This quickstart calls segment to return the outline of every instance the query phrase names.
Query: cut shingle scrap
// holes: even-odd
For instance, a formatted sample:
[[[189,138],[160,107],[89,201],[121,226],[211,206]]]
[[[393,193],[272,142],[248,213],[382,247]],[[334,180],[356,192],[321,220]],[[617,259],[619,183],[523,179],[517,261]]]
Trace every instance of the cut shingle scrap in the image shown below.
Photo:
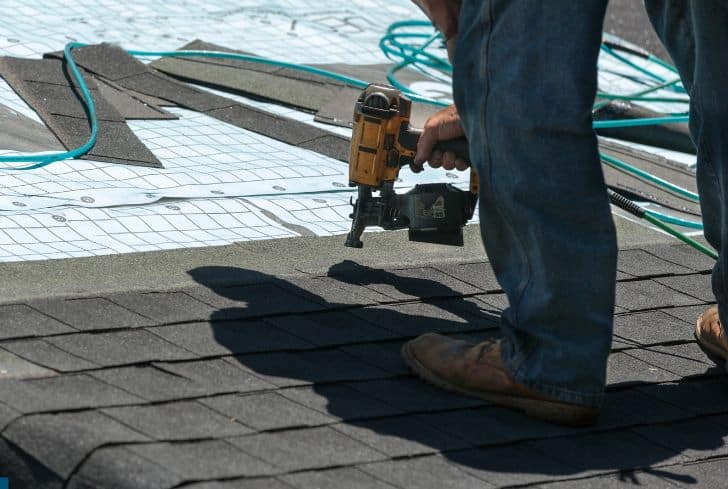
[[[1,57],[0,62],[0,74],[27,104],[37,112],[46,124],[68,149],[80,147],[89,139],[91,131],[83,97],[68,68],[61,60],[55,59],[32,60],[6,57]],[[162,168],[161,163],[135,135],[125,123],[125,119],[98,89],[97,84],[88,73],[83,75],[94,103],[99,121],[99,135],[95,146],[83,158],[117,163]]]

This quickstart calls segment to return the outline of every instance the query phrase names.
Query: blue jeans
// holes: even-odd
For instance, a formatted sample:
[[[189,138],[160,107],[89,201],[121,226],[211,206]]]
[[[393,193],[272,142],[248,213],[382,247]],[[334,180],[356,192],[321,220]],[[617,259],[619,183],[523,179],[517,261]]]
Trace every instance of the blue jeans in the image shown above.
[[[607,0],[576,2],[565,0],[463,0],[454,62],[454,98],[469,140],[472,162],[480,174],[480,215],[482,235],[487,255],[511,306],[502,313],[502,356],[505,366],[519,382],[552,398],[593,407],[602,404],[607,359],[611,344],[614,305],[617,243],[590,114],[597,87],[596,67]],[[728,246],[728,239],[720,239],[728,230],[722,199],[727,163],[728,138],[722,141],[719,133],[727,131],[728,78],[720,73],[726,66],[727,7],[718,7],[719,2],[655,0],[648,3],[649,13],[683,75],[692,99],[691,129],[699,147],[699,185],[708,240],[726,256],[720,245]],[[718,265],[713,276],[719,302],[725,305],[724,268]],[[714,125],[702,124],[705,117]]]

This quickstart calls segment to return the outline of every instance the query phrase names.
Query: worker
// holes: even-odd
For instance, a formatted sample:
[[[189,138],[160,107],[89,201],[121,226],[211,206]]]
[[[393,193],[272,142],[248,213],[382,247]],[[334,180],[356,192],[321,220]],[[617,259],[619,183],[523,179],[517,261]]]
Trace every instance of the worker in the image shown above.
[[[465,135],[469,141],[472,162],[480,177],[480,222],[485,251],[510,305],[501,315],[501,339],[474,344],[429,333],[404,344],[402,355],[416,373],[437,386],[515,408],[537,418],[569,425],[595,424],[603,401],[607,360],[611,346],[615,292],[617,243],[592,123],[592,108],[597,88],[597,64],[607,0],[574,1],[561,0],[415,0],[445,37],[453,68],[454,105],[433,115],[427,122],[417,150],[416,164],[450,169],[467,165],[451,154],[432,151],[436,141]],[[717,303],[698,318],[695,334],[700,346],[722,365],[728,357],[728,340],[721,325],[728,313],[726,253],[728,225],[728,89],[728,3],[716,1],[645,0],[648,16],[676,65],[690,98],[690,131],[698,151],[697,177],[706,239],[720,254],[711,279]]]

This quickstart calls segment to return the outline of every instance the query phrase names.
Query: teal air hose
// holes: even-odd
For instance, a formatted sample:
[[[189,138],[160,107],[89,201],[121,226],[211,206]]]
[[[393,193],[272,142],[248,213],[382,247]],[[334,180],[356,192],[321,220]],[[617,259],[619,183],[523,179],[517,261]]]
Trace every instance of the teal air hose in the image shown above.
[[[639,206],[632,201],[620,194],[608,189],[608,194],[611,202],[618,207],[630,213],[635,216],[646,220],[658,228],[673,236],[701,252],[714,259],[718,260],[718,254],[713,250],[703,245],[697,241],[676,230],[652,216]]]
[[[0,156],[0,163],[15,163],[20,162],[33,164],[23,167],[0,167],[0,170],[28,170],[40,168],[56,161],[75,158],[82,156],[90,151],[95,144],[98,136],[98,124],[95,106],[85,81],[71,55],[71,51],[78,47],[84,47],[83,43],[71,42],[66,45],[64,49],[64,54],[73,76],[77,82],[83,97],[86,112],[91,129],[91,133],[87,142],[83,145],[70,151],[54,153],[21,155]]]

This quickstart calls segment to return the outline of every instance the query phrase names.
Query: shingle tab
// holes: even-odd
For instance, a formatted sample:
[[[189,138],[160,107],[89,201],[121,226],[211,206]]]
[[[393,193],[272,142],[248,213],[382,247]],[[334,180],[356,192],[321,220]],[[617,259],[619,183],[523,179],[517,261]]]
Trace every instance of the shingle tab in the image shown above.
[[[383,340],[393,337],[393,332],[366,321],[348,312],[340,311],[325,312],[312,314],[283,316],[266,318],[266,321],[319,347],[361,342]]]
[[[47,339],[49,343],[78,357],[86,359],[98,365],[105,366],[113,366],[145,362],[171,360],[187,359],[195,357],[193,353],[179,348],[172,344],[144,330],[136,330],[118,331],[103,333],[85,333],[60,336]]]
[[[236,357],[241,363],[265,380],[278,386],[301,385],[311,383],[380,378],[388,376],[385,371],[338,350],[321,350],[296,353],[272,353],[238,356]]]
[[[92,297],[90,298],[62,299],[55,299],[39,300],[31,302],[32,306],[42,312],[78,329],[87,331],[105,329],[138,327],[150,324],[150,320],[100,297]]]
[[[286,398],[275,392],[244,395],[229,395],[213,397],[199,400],[204,404],[228,417],[236,420],[256,430],[262,431],[305,426],[314,426],[326,424],[333,422],[334,418]]]
[[[350,383],[351,387],[407,412],[422,412],[445,409],[450,409],[476,406],[486,404],[486,401],[462,396],[436,388],[418,379],[406,378],[408,379],[389,379]]]
[[[360,470],[372,475],[378,479],[398,487],[425,489],[442,489],[444,481],[447,481],[447,487],[451,489],[484,489],[496,486],[474,476],[459,468],[443,457],[437,456],[428,456],[409,459],[396,460],[360,466]]]
[[[38,364],[56,370],[63,372],[75,371],[89,369],[98,367],[98,365],[60,349],[44,340],[22,340],[11,342],[3,343],[2,347],[7,350],[12,352],[21,357]]]
[[[246,369],[239,363],[234,360],[222,359],[212,359],[199,361],[155,364],[159,368],[174,374],[191,380],[196,384],[204,387],[205,391],[209,394],[237,392],[245,392],[272,389],[273,385]]]
[[[691,297],[669,288],[652,280],[647,280],[643,281],[619,282],[616,288],[616,304],[630,310],[635,310],[656,309],[656,308],[698,304],[702,302],[698,299]]]
[[[304,472],[280,477],[283,481],[298,489],[309,489],[313,488],[322,489],[396,489],[395,486],[379,480],[372,476],[356,468],[340,468],[331,470]]]
[[[9,380],[0,382],[0,399],[14,408],[24,413],[36,413],[72,409],[91,408],[140,402],[139,398],[87,375],[72,374],[41,379],[18,381]]]
[[[78,464],[94,449],[104,444],[146,441],[145,436],[99,413],[86,411],[77,413],[35,415],[23,417],[12,424],[4,431],[3,436],[64,478],[68,477]]]
[[[283,396],[317,411],[341,420],[348,420],[402,414],[402,410],[343,384],[333,384],[331,385],[321,385],[291,388],[278,391]]]
[[[673,275],[677,274],[690,273],[691,269],[664,260],[642,249],[630,249],[628,250],[620,250],[618,254],[618,262],[617,266],[618,270],[636,276],[642,277],[660,275]]]
[[[116,294],[107,296],[109,300],[137,313],[161,323],[168,323],[209,319],[216,309],[182,292],[130,292]]]
[[[132,406],[103,409],[103,413],[131,428],[156,440],[189,440],[197,438],[217,438],[247,434],[253,431],[234,420],[217,413],[197,401],[183,401],[145,406]]]
[[[163,489],[175,487],[183,480],[181,476],[170,471],[162,465],[131,452],[127,447],[108,447],[95,450],[68,482],[68,489],[98,489],[102,488],[129,489]]]
[[[150,401],[157,402],[204,395],[209,391],[206,386],[185,377],[159,369],[153,366],[134,366],[132,367],[112,368],[90,372],[91,375],[110,385],[116,386],[141,398]]]
[[[355,464],[385,459],[384,455],[351,438],[328,427],[321,427],[246,436],[230,439],[230,443],[253,455],[286,471],[331,467],[347,464]]]
[[[391,457],[412,456],[461,449],[471,446],[469,442],[444,430],[440,430],[436,425],[426,423],[421,419],[410,416],[397,417],[373,420],[367,420],[333,425],[332,428],[345,434]]]
[[[198,322],[158,327],[150,329],[154,334],[201,356],[227,355],[241,353],[260,352],[272,350],[304,349],[311,348],[311,344],[298,337],[288,333],[267,322],[259,321],[226,321],[224,322]]]
[[[74,332],[73,328],[35,310],[24,304],[0,305],[0,324],[2,324],[2,328],[0,328],[0,340],[5,339],[25,337],[43,336]]]
[[[272,466],[262,461],[259,457],[250,455],[237,448],[226,440],[184,442],[176,443],[159,443],[128,446],[130,450],[138,455],[154,462],[188,480],[200,480],[249,476],[259,476],[271,474],[274,470]]]
[[[705,302],[715,302],[716,300],[712,288],[710,274],[694,274],[692,275],[685,275],[672,277],[656,278],[655,281],[676,290]]]

